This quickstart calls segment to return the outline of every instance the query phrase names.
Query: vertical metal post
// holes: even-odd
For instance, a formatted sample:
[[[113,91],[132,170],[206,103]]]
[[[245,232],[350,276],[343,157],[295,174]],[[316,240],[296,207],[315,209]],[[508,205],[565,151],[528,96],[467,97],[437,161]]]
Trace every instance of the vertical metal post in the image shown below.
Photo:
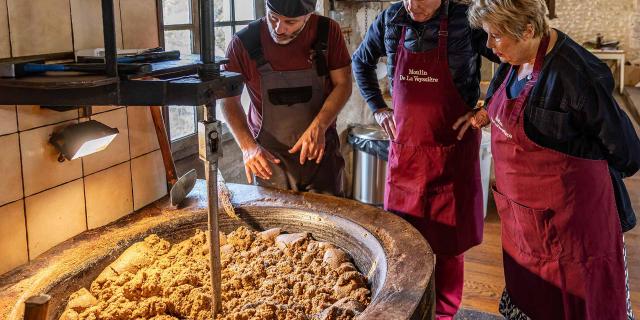
[[[214,0],[200,0],[200,23],[201,31],[200,29],[201,37],[201,59],[203,64],[215,63],[215,44],[214,21]]]
[[[215,98],[212,94],[212,101],[205,106],[204,121],[200,122],[198,127],[199,149],[200,158],[204,161],[207,184],[208,204],[208,216],[211,282],[212,288],[212,318],[216,318],[217,313],[221,312],[221,273],[218,218],[218,200],[217,181],[218,159],[221,155],[220,141],[219,137],[220,131],[220,122],[215,120]],[[199,73],[201,80],[205,81],[217,78],[220,74],[220,67],[215,61],[215,45],[214,0],[199,0],[200,22],[200,35],[201,63]]]
[[[113,0],[102,0],[103,33],[104,37],[105,55],[105,62],[106,74],[111,77],[118,77],[117,68],[117,54],[116,41],[115,24],[114,5]]]
[[[200,78],[207,80],[214,79],[220,75],[220,67],[215,61],[215,36],[214,13],[214,0],[200,0],[200,32],[201,36],[200,38],[201,60],[202,64],[199,71]]]
[[[219,133],[220,135],[220,122],[215,120],[215,103],[205,105],[205,111],[204,120],[199,123],[198,131],[199,145],[199,154],[205,165],[205,175],[207,183],[208,205],[208,219],[210,259],[210,271],[212,290],[212,318],[215,319],[217,314],[221,311],[221,273],[220,254],[219,235],[218,212],[218,198],[217,181],[218,159],[221,155]]]

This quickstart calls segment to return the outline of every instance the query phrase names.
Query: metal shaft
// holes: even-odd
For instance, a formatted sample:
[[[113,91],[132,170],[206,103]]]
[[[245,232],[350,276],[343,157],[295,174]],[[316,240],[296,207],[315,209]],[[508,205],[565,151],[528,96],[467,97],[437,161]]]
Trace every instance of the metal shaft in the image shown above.
[[[200,17],[201,49],[201,60],[203,64],[211,64],[215,62],[215,51],[214,6],[214,0],[199,0],[200,8]]]
[[[108,76],[115,77],[118,75],[116,58],[117,54],[116,43],[115,22],[114,5],[113,0],[102,0],[102,5],[103,27],[104,37],[105,55],[106,73]]]
[[[205,167],[205,172],[207,184],[208,202],[208,220],[210,259],[210,270],[212,290],[212,318],[215,319],[217,314],[221,311],[221,273],[220,254],[219,235],[218,212],[218,195],[217,184],[218,160],[215,156],[204,161]],[[205,118],[207,122],[213,122],[215,119],[215,105],[207,105],[205,108]]]

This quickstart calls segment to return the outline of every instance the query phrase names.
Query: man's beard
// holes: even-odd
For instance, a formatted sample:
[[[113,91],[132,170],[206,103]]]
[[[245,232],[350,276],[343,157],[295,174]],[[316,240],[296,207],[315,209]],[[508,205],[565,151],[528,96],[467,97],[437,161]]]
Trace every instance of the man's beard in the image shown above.
[[[304,25],[303,23],[302,27],[292,34],[283,39],[279,39],[276,33],[271,24],[272,23],[267,23],[271,37],[276,43],[281,45],[285,45],[289,43],[295,39],[304,29],[308,20],[309,19],[306,19]]]

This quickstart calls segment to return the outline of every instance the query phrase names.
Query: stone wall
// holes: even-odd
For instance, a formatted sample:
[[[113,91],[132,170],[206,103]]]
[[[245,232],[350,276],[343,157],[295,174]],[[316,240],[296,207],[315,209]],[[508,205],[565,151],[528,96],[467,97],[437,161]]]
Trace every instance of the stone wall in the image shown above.
[[[579,43],[587,41],[595,41],[596,33],[601,33],[605,40],[620,40],[621,48],[627,50],[627,58],[632,59],[640,56],[640,26],[640,1],[636,0],[556,0],[556,13],[558,18],[552,20],[551,25],[566,33]]]
[[[629,34],[629,44],[628,46],[631,53],[629,56],[630,59],[640,65],[640,0],[637,0],[635,6],[634,12],[631,17],[631,22]]]

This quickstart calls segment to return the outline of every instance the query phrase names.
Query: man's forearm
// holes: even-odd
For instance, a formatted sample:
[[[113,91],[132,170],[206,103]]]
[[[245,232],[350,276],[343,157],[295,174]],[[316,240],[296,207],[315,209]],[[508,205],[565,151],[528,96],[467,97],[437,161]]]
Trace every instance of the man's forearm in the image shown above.
[[[360,90],[360,93],[367,103],[371,111],[374,112],[378,109],[387,107],[387,105],[383,98],[383,96],[376,74],[376,70],[375,66],[371,66],[358,60],[354,54],[353,67],[353,76]]]
[[[336,120],[337,116],[343,108],[350,96],[352,91],[352,87],[351,84],[342,84],[335,87],[325,101],[320,111],[314,120],[319,125],[323,128],[328,128]]]
[[[257,143],[256,142],[248,126],[246,115],[242,107],[239,96],[227,98],[222,99],[222,112],[236,141],[241,149],[244,150]]]
[[[320,111],[314,120],[314,123],[324,129],[327,129],[336,119],[338,115],[348,100],[352,92],[351,67],[347,66],[340,69],[332,70],[330,74],[331,80],[333,84],[333,89],[325,101]]]

